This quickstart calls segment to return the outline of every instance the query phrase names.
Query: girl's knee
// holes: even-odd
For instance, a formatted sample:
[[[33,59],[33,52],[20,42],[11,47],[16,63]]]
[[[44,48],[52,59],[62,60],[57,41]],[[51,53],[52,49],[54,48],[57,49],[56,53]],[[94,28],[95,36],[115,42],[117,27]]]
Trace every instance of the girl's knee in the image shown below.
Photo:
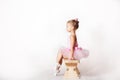
[[[58,53],[59,56],[63,56],[63,54],[62,53]]]

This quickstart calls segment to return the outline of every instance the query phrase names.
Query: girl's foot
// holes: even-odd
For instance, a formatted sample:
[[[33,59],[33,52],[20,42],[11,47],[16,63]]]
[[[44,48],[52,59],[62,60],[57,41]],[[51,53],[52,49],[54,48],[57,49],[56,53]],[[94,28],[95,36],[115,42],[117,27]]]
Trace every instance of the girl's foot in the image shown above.
[[[54,75],[57,76],[57,75],[60,71],[60,69],[61,65],[58,63],[56,63],[55,70],[55,71]]]

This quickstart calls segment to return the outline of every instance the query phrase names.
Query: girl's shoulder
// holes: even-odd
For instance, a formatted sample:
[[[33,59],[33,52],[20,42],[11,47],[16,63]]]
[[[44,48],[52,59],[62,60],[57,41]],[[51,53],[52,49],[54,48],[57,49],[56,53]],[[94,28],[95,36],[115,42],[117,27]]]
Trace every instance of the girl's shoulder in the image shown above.
[[[77,36],[75,35],[70,35],[69,41],[70,40],[74,40],[77,44]]]
[[[76,35],[70,35],[69,38],[71,39],[75,39],[76,40],[77,39]]]

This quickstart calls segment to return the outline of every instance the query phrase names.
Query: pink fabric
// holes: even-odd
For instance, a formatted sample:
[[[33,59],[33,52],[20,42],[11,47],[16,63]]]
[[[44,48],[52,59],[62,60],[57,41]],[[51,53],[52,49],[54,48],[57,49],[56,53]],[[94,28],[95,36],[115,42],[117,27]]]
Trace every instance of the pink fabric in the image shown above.
[[[80,47],[78,47],[78,43],[76,41],[74,48],[74,58],[78,60],[83,59],[81,58],[85,58],[89,56],[89,51]],[[61,47],[59,50],[59,52],[63,54],[63,57],[68,58],[69,58],[70,54],[70,39],[68,39],[69,45],[68,43],[68,47]]]

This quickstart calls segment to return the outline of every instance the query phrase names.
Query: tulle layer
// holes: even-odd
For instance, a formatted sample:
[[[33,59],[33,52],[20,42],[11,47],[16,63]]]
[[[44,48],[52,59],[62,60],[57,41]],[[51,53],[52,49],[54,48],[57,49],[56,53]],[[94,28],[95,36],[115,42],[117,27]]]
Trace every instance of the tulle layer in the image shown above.
[[[84,49],[80,47],[75,47],[74,50],[74,58],[78,60],[83,59],[81,58],[85,58],[89,56],[89,51],[86,49]],[[60,46],[59,51],[63,56],[63,57],[68,58],[69,58],[70,54],[70,49],[65,47],[61,47]]]

